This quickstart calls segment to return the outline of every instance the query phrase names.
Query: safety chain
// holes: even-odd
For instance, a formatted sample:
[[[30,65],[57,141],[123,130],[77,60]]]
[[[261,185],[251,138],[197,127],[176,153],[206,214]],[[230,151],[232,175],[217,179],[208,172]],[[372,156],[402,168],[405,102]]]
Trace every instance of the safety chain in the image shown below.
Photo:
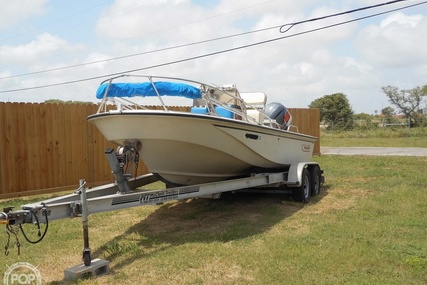
[[[43,240],[47,232],[49,226],[48,215],[48,211],[45,204],[42,202],[43,207],[41,210],[44,215],[46,225],[42,235],[39,219],[34,209],[29,210],[34,219],[35,223],[37,227],[37,234],[39,238],[36,240],[32,240],[28,237],[23,228],[22,224],[18,224],[14,225],[6,224],[6,232],[8,236],[7,242],[4,248],[5,249],[4,253],[7,257],[9,253],[10,240],[11,232],[15,236],[16,244],[18,251],[18,255],[20,255],[20,250],[21,244],[17,234],[21,231],[26,241],[32,244],[36,244]]]
[[[8,239],[6,244],[4,248],[5,248],[5,253],[4,251],[5,256],[8,256],[9,254],[10,236],[10,232],[11,233],[15,236],[16,244],[18,252],[18,255],[20,255],[20,248],[21,244],[19,240],[18,235],[20,228],[19,226],[15,225],[6,225],[7,232],[6,230],[6,232],[8,236]]]

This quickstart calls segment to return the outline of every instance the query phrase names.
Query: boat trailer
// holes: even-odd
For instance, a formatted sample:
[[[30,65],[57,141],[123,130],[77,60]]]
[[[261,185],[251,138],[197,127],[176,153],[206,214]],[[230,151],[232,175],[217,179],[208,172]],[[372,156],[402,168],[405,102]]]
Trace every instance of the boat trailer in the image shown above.
[[[25,205],[19,210],[15,210],[11,207],[4,208],[0,215],[0,224],[6,224],[8,239],[5,249],[5,254],[9,254],[9,246],[11,234],[15,236],[18,253],[20,255],[20,242],[18,236],[20,230],[27,242],[34,243],[41,242],[46,235],[50,221],[68,218],[81,217],[83,225],[83,237],[84,241],[83,260],[85,265],[90,266],[92,259],[89,244],[88,219],[89,214],[104,212],[146,205],[160,204],[167,201],[194,198],[220,198],[221,193],[252,190],[266,193],[270,192],[279,193],[292,193],[296,200],[307,203],[311,196],[319,193],[321,185],[324,181],[323,172],[316,162],[303,162],[292,164],[289,168],[282,171],[272,172],[253,173],[247,177],[195,185],[161,189],[162,190],[145,190],[139,188],[159,180],[156,175],[148,174],[133,178],[129,174],[132,170],[132,164],[138,164],[139,154],[133,147],[119,147],[116,152],[111,147],[104,150],[115,178],[115,182],[86,190],[86,180],[80,180],[80,187],[71,194]],[[23,224],[34,224],[38,230],[38,240],[30,240],[24,230]],[[42,233],[41,224],[46,224]]]

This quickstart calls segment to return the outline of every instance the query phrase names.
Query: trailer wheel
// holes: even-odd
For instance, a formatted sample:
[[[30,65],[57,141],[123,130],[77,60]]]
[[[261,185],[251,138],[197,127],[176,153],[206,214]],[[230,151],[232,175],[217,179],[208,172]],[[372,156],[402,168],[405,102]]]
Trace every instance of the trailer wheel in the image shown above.
[[[321,171],[319,166],[317,165],[312,166],[314,167],[309,168],[309,170],[311,181],[311,186],[312,196],[315,196],[320,194],[321,190]]]
[[[311,183],[310,174],[306,167],[305,169],[304,167],[302,174],[301,181],[301,186],[293,188],[293,195],[294,199],[298,202],[308,203],[310,201],[311,193]]]

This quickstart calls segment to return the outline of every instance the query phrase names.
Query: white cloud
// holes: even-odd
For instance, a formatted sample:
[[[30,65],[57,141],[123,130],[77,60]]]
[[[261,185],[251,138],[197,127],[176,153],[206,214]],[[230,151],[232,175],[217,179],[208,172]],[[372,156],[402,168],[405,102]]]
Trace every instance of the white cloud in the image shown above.
[[[386,18],[378,25],[371,25],[360,32],[357,42],[357,45],[360,51],[365,57],[367,62],[371,62],[379,66],[396,68],[400,66],[417,65],[422,62],[427,63],[427,50],[425,47],[427,44],[427,37],[419,35],[424,34],[427,29],[427,17],[420,15],[408,16],[400,12],[391,15]]]
[[[82,47],[79,45],[72,45],[65,40],[48,33],[43,33],[43,34],[36,36],[35,39],[27,43],[15,46],[0,46],[0,64],[4,64],[23,65],[27,66],[33,64],[38,64],[41,62],[46,63],[46,58],[50,57],[59,52],[67,52],[74,51]]]
[[[94,53],[89,54],[86,59],[85,62],[90,63],[89,65],[86,65],[86,68],[89,69],[96,69],[100,71],[102,71],[108,63],[108,62],[104,60],[107,60],[112,58],[112,56],[108,56],[108,55],[97,52],[92,52]]]
[[[142,2],[130,1],[117,1],[103,12],[97,23],[96,28],[99,35],[104,37],[116,39],[124,39],[136,37],[141,37],[142,39],[147,36],[158,35],[165,31],[173,29],[176,33],[176,27],[194,20],[203,19],[203,13],[204,9],[198,7],[192,6],[190,0],[179,1],[171,0],[165,0],[161,1],[146,1]]]
[[[385,29],[386,27],[397,23],[399,25],[404,26],[408,26],[412,28],[416,28],[417,26],[423,18],[423,16],[421,15],[406,16],[406,15],[400,12],[392,14],[385,19],[381,21],[380,26],[381,29]]]
[[[325,49],[318,49],[320,50],[315,50],[311,57],[312,60],[314,64],[324,66],[330,64],[332,57],[329,51]]]
[[[1,5],[0,28],[1,29],[7,28],[15,24],[20,21],[24,20],[32,16],[38,16],[42,15],[45,11],[46,7],[45,6],[48,2],[48,0],[12,0],[10,1],[2,1]]]

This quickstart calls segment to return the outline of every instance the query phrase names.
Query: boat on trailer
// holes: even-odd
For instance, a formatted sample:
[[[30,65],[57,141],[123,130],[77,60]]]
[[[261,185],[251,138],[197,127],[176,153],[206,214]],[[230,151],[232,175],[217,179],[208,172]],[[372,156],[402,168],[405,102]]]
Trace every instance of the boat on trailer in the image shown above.
[[[267,96],[261,92],[240,92],[235,85],[227,85],[219,87],[195,81],[177,78],[139,75],[123,75],[102,82],[97,91],[97,98],[102,100],[97,113],[89,116],[88,121],[96,126],[107,140],[118,145],[117,154],[132,154],[133,159],[142,158],[149,171],[156,175],[169,186],[191,185],[225,180],[262,172],[286,170],[290,165],[303,161],[311,161],[316,137],[293,131],[292,117],[286,107],[277,102],[267,103]],[[190,101],[188,111],[174,111],[165,102],[165,97],[174,98],[186,98]],[[149,107],[142,102],[135,102],[135,98],[149,99],[155,96],[159,102],[158,106]],[[126,77],[127,82],[116,82]],[[130,158],[125,155],[123,159],[127,162]]]
[[[115,179],[114,183],[94,187],[86,191],[86,181],[81,179],[79,188],[70,194],[21,206],[21,211],[6,206],[0,214],[0,224],[5,224],[8,235],[14,235],[20,252],[18,234],[20,230],[27,241],[34,244],[44,240],[50,221],[75,217],[82,217],[84,246],[82,257],[86,267],[76,266],[64,271],[66,276],[83,276],[87,273],[108,272],[108,261],[92,260],[89,244],[88,219],[89,214],[140,206],[157,204],[169,201],[203,197],[218,198],[225,192],[244,191],[260,191],[266,193],[291,193],[296,201],[307,203],[311,196],[318,195],[324,181],[323,172],[317,162],[310,162],[316,137],[291,131],[292,117],[284,106],[278,103],[266,103],[266,95],[260,92],[240,93],[234,85],[221,87],[175,78],[144,76],[148,81],[143,82],[119,83],[112,82],[117,78],[110,79],[99,86],[97,95],[102,101],[96,114],[89,116],[88,120],[97,126],[108,140],[119,145],[116,150],[107,147],[105,153]],[[193,102],[189,111],[173,111],[164,103],[163,95],[187,97]],[[134,96],[157,97],[161,103],[160,108],[151,108],[126,99]],[[140,155],[152,173],[134,177],[130,176],[133,166],[139,161]],[[37,225],[39,238],[31,241],[24,232],[23,224]],[[140,188],[160,179],[166,182],[166,189],[147,190]],[[9,252],[10,237],[5,245],[5,255]],[[43,234],[40,226],[45,223]]]

